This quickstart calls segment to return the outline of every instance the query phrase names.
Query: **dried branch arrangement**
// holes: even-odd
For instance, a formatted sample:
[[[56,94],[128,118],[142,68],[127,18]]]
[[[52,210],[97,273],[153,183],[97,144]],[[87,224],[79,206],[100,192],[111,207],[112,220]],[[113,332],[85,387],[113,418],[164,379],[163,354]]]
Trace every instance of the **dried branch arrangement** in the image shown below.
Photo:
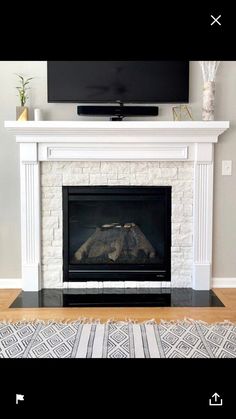
[[[215,81],[217,70],[219,66],[220,62],[221,61],[199,61],[202,71],[202,72],[204,83],[211,81],[211,82]]]
[[[217,70],[219,66],[220,62],[221,61],[199,61],[201,68],[204,82],[203,93],[202,119],[205,120],[210,120],[210,121],[214,120],[215,94],[215,82]]]

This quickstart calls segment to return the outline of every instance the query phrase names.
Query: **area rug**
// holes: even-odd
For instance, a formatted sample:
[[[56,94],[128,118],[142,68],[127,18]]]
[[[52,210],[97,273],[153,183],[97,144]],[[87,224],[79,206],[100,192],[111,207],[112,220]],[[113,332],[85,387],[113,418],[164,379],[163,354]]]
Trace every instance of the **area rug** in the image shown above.
[[[208,324],[201,321],[185,320],[176,322],[167,322],[163,321],[159,324],[153,321],[143,323],[125,322],[110,322],[103,324],[99,322],[90,322],[80,321],[64,323],[50,322],[40,322],[0,323],[0,358],[236,358],[236,324],[228,323]]]

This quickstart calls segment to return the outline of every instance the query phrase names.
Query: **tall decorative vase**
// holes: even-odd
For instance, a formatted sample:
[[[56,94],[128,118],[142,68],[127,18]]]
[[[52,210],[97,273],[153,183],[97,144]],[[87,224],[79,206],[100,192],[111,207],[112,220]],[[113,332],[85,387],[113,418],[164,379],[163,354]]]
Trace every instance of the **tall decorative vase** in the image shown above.
[[[203,91],[202,120],[206,120],[210,121],[214,120],[214,116],[215,96],[215,82],[213,81],[208,81],[204,83]]]
[[[28,119],[28,107],[24,106],[17,106],[16,109],[16,120],[19,121],[27,121]]]

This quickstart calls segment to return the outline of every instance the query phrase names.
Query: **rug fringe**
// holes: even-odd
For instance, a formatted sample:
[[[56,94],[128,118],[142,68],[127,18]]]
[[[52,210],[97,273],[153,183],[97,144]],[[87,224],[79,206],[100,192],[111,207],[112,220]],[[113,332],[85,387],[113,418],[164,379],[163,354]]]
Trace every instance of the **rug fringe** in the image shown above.
[[[141,321],[136,319],[128,318],[124,320],[118,320],[111,318],[106,321],[100,319],[83,317],[79,317],[77,320],[71,319],[66,319],[58,321],[57,319],[53,319],[47,320],[36,319],[32,320],[24,319],[18,321],[6,320],[0,320],[0,324],[4,324],[8,325],[13,324],[24,324],[28,323],[49,325],[50,324],[73,324],[77,323],[90,324],[90,323],[95,324],[145,324],[149,325],[162,324],[162,325],[192,323],[199,323],[203,325],[212,325],[235,326],[236,323],[226,319],[223,321],[218,322],[218,321],[210,323],[202,320],[198,320],[190,318],[179,319],[171,320],[160,319],[159,321],[152,319]]]

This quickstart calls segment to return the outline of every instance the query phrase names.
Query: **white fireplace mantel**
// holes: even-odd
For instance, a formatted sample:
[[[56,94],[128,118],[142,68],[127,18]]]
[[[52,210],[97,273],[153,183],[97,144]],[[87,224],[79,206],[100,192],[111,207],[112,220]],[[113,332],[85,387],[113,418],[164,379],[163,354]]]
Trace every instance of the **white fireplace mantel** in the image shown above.
[[[146,137],[155,136],[157,141],[162,135],[173,137],[184,137],[193,138],[197,135],[199,138],[204,137],[211,137],[215,136],[215,140],[212,139],[211,142],[217,142],[217,138],[229,125],[229,121],[140,121],[53,121],[5,121],[5,127],[16,135],[25,136],[23,142],[28,142],[27,138],[34,136],[57,136],[59,141],[63,141],[63,137],[77,137],[79,138],[93,136],[115,136],[119,135],[132,137],[130,136]],[[43,142],[40,139],[35,142]]]
[[[21,177],[21,225],[22,247],[22,274],[24,290],[37,290],[41,288],[41,258],[40,251],[41,247],[40,182],[40,161],[88,161],[92,160],[125,161],[194,161],[194,184],[193,250],[194,254],[193,258],[192,285],[194,289],[211,289],[212,241],[213,180],[214,143],[218,143],[218,138],[229,126],[229,121],[123,121],[119,122],[109,121],[29,121],[25,122],[5,121],[5,128],[16,136],[16,140],[20,145]]]

